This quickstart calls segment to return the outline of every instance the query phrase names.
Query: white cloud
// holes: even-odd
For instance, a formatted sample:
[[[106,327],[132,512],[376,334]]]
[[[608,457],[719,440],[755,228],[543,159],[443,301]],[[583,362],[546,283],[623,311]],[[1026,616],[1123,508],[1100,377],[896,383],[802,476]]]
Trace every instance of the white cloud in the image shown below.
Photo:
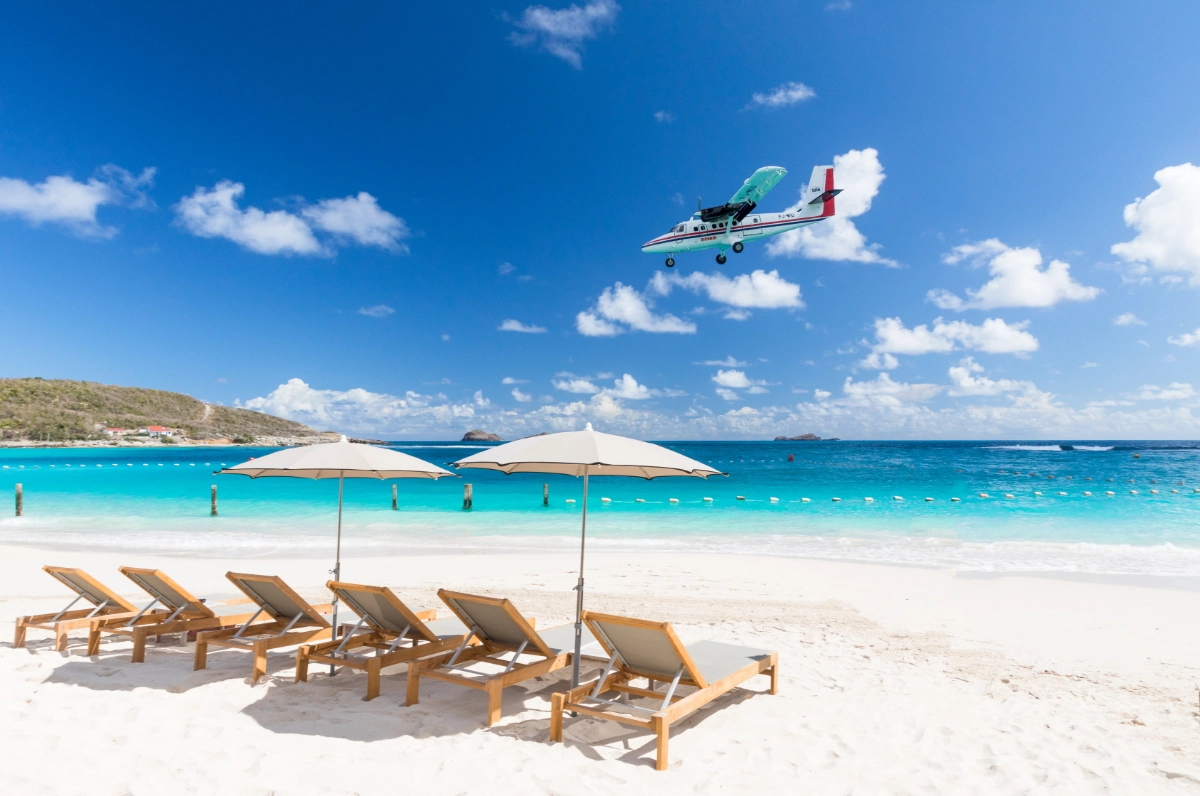
[[[818,389],[813,390],[814,396],[817,400],[825,400],[829,398],[832,394],[831,392]]]
[[[501,263],[498,267],[498,273],[501,275],[507,275],[513,273],[517,268],[509,262],[506,261]]]
[[[504,385],[509,385],[524,384],[528,383],[528,380],[512,378],[507,376],[502,379],[501,383]]]
[[[1146,325],[1145,321],[1141,320],[1133,312],[1125,312],[1113,318],[1113,324],[1120,326]]]
[[[1187,333],[1177,336],[1169,336],[1167,339],[1168,343],[1179,346],[1200,346],[1200,327],[1193,332]],[[1149,347],[1144,341],[1138,341],[1144,344]]]
[[[512,396],[519,402],[526,403],[532,401],[532,395],[521,392],[519,388],[514,387],[511,392]]]
[[[1156,385],[1143,385],[1138,392],[1130,397],[1136,400],[1183,400],[1195,397],[1194,389],[1190,383],[1174,382],[1164,389]]]
[[[797,82],[786,82],[766,92],[757,92],[752,95],[752,99],[747,108],[756,107],[778,108],[790,106],[812,98],[816,96],[815,91],[807,85]]]
[[[863,359],[858,362],[859,366],[867,369],[886,370],[893,370],[900,366],[897,358],[890,353],[873,352]]]
[[[730,355],[721,360],[711,360],[695,362],[691,363],[695,365],[728,367],[732,368],[737,367],[744,367],[747,363],[739,360]]]
[[[752,313],[746,310],[734,309],[730,309],[726,311],[722,317],[727,320],[744,321],[752,317]]]
[[[375,246],[397,252],[408,252],[408,247],[400,242],[411,234],[404,220],[382,209],[375,197],[365,192],[359,192],[356,196],[323,200],[312,206],[304,208],[301,213],[314,228],[365,246]]]
[[[953,264],[966,260],[987,260],[992,279],[977,290],[967,289],[967,301],[944,289],[930,290],[926,299],[942,309],[961,311],[967,309],[989,309],[1001,307],[1051,307],[1063,301],[1090,301],[1101,293],[1100,288],[1085,286],[1071,279],[1069,263],[1054,259],[1045,269],[1041,268],[1043,260],[1041,253],[1035,248],[1010,248],[995,238],[976,243],[958,246],[942,258],[945,263]]]
[[[594,39],[601,30],[611,27],[621,7],[611,0],[594,0],[581,7],[573,4],[565,9],[552,9],[539,5],[526,7],[520,18],[512,23],[520,30],[510,33],[510,41],[521,46],[539,44],[547,51],[565,61],[577,69],[582,69],[582,54],[585,40]]]
[[[657,315],[652,311],[653,303],[632,287],[618,282],[611,287],[605,289],[599,298],[594,309],[581,312],[576,317],[576,329],[585,336],[612,336],[626,331],[626,326],[633,330],[660,333],[692,334],[696,332],[695,324],[670,314]]]
[[[1021,392],[1037,389],[1032,382],[1005,379],[993,380],[985,376],[977,375],[984,372],[984,368],[976,363],[972,357],[966,357],[958,365],[949,368],[949,374],[952,384],[948,394],[952,396],[990,396],[1010,392]]]
[[[144,191],[152,185],[156,169],[146,168],[137,176],[110,163],[97,170],[96,175],[81,183],[66,175],[48,177],[40,183],[32,184],[22,179],[0,177],[0,215],[15,216],[34,226],[46,223],[61,224],[83,237],[110,238],[118,232],[116,228],[101,225],[97,218],[98,209],[105,205],[125,205],[136,208],[151,207],[153,203]]]
[[[497,330],[504,331],[527,333],[547,333],[547,328],[534,325],[527,325],[515,319],[505,319]]]
[[[369,317],[378,318],[383,318],[395,313],[394,309],[387,305],[380,304],[375,306],[359,308],[358,313]]]
[[[736,401],[740,399],[740,395],[732,389],[718,387],[714,390],[718,396],[727,401]]]
[[[651,282],[651,290],[663,296],[669,295],[675,285],[697,294],[703,292],[713,301],[737,308],[759,308],[763,309],[790,308],[798,309],[804,307],[800,286],[789,282],[779,276],[778,270],[769,271],[756,270],[749,274],[743,274],[730,278],[720,273],[707,274],[702,272],[694,272],[686,276],[675,273],[656,272]]]
[[[851,220],[868,212],[885,176],[877,151],[873,147],[862,150],[853,150],[833,158],[836,187],[843,189],[835,201],[836,215],[823,221],[779,235],[768,244],[767,251],[771,256],[804,257],[812,259],[874,263],[895,267],[899,264],[878,254],[879,244],[869,244]],[[788,208],[786,212],[798,211],[806,200],[803,196],[800,201]]]
[[[879,404],[893,406],[908,402],[926,402],[945,389],[938,385],[922,383],[914,384],[893,381],[887,372],[882,372],[874,380],[855,382],[852,377],[847,377],[843,385],[843,390],[848,400],[861,404]]]
[[[1091,361],[1089,361],[1082,364],[1079,368],[1086,369],[1095,368],[1099,367],[1099,363]]]
[[[755,384],[765,384],[765,382],[749,380],[744,371],[738,370],[718,370],[717,374],[712,377],[712,381],[723,387],[739,389],[748,388]]]
[[[652,391],[644,385],[640,384],[629,374],[624,374],[622,377],[614,380],[614,387],[605,389],[603,392],[611,397],[635,400],[643,400],[652,397]]]
[[[477,390],[474,394],[473,399],[475,406],[482,408],[487,408],[491,405],[490,401],[484,397],[481,390]]]
[[[238,201],[245,192],[244,184],[223,180],[210,189],[198,186],[191,196],[183,197],[175,207],[177,222],[194,235],[207,238],[226,238],[256,253],[272,255],[330,255],[333,249],[317,240],[313,228],[332,235],[331,244],[350,242],[375,246],[398,252],[408,250],[399,241],[409,235],[408,229],[402,220],[381,209],[371,194],[361,193],[354,197],[325,200],[299,210],[299,215],[285,210],[265,211],[255,207],[239,208]]]
[[[1160,187],[1144,198],[1139,198],[1124,208],[1124,218],[1126,225],[1137,230],[1137,236],[1131,241],[1116,244],[1111,247],[1112,253],[1135,265],[1147,265],[1158,271],[1183,273],[1189,276],[1192,285],[1200,285],[1200,226],[1195,222],[1200,216],[1200,168],[1190,163],[1160,169],[1153,177]]]
[[[676,116],[672,113],[665,111],[658,111],[654,113],[654,118],[661,123],[671,123],[676,120]]]
[[[559,390],[571,393],[580,394],[596,394],[601,392],[601,389],[588,379],[578,378],[570,378],[566,379],[557,379],[552,381],[553,386]]]
[[[876,318],[875,323],[876,342],[871,346],[873,354],[921,355],[931,353],[947,353],[961,348],[996,354],[1013,354],[1023,357],[1038,349],[1039,343],[1033,335],[1026,331],[1028,321],[1010,324],[1001,319],[986,319],[978,326],[962,321],[945,321],[940,318],[934,320],[932,329],[924,323],[909,329],[898,318]],[[895,359],[871,357],[859,362],[864,367],[889,369],[897,364]]]

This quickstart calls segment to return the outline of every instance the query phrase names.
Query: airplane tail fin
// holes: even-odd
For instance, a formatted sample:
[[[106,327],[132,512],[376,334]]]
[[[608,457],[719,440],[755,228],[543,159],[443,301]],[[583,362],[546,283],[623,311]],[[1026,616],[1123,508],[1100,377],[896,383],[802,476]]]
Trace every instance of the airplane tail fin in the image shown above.
[[[835,187],[834,166],[815,166],[808,186],[804,193],[801,210],[804,216],[831,217],[835,214],[835,202],[834,198],[842,190]]]

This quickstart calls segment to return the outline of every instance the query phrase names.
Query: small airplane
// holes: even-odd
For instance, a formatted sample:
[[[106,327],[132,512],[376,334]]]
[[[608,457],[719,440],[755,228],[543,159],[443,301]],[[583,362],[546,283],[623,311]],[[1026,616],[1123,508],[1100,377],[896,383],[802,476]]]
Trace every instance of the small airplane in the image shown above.
[[[673,227],[669,232],[642,245],[642,252],[667,253],[665,264],[668,268],[676,265],[672,253],[717,248],[716,263],[726,263],[725,249],[731,249],[736,253],[742,253],[746,242],[757,240],[809,225],[835,215],[834,197],[842,191],[834,187],[834,167],[818,166],[813,169],[810,181],[797,210],[783,213],[755,213],[756,205],[788,173],[783,167],[765,167],[758,169],[726,204],[707,208],[699,207],[690,219]]]

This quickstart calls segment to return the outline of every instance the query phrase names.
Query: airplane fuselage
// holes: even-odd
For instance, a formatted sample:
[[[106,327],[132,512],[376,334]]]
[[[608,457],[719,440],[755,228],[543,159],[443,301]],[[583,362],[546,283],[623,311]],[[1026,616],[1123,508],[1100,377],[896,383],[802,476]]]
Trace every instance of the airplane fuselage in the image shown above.
[[[724,250],[728,248],[741,249],[734,244],[755,241],[821,221],[825,216],[803,216],[800,212],[784,213],[756,213],[747,216],[738,223],[729,218],[713,222],[705,222],[696,216],[677,225],[667,233],[643,244],[642,251],[653,253],[676,253],[717,248]]]

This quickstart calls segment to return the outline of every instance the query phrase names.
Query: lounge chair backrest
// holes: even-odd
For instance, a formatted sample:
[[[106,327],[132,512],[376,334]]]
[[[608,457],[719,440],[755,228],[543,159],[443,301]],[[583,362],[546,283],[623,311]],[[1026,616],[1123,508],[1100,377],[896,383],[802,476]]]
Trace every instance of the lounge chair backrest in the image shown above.
[[[216,615],[198,599],[189,593],[159,570],[129,567],[120,567],[119,570],[165,606],[176,611],[185,611],[205,617],[211,617]]]
[[[88,601],[97,606],[105,604],[114,608],[119,607],[126,611],[138,611],[137,607],[112,591],[78,568],[47,566],[42,567],[46,572]]]
[[[584,612],[584,620],[609,654],[615,654],[620,665],[631,672],[672,680],[683,666],[683,678],[703,687],[706,683],[683,645],[675,634],[669,623],[659,623],[589,612]]]
[[[467,627],[471,629],[480,640],[503,648],[515,650],[525,644],[526,651],[531,654],[535,653],[554,658],[554,653],[540,637],[529,622],[523,617],[507,599],[499,599],[453,592],[443,589],[438,592],[439,596]]]
[[[410,632],[421,636],[430,641],[437,641],[438,637],[388,588],[340,582],[330,580],[326,585],[333,592],[375,630],[392,635],[400,634],[407,627]]]
[[[278,620],[290,621],[300,614],[304,614],[307,620],[304,624],[313,624],[323,627],[328,627],[329,623],[314,607],[301,597],[277,576],[268,576],[229,572],[226,577],[270,616]]]

